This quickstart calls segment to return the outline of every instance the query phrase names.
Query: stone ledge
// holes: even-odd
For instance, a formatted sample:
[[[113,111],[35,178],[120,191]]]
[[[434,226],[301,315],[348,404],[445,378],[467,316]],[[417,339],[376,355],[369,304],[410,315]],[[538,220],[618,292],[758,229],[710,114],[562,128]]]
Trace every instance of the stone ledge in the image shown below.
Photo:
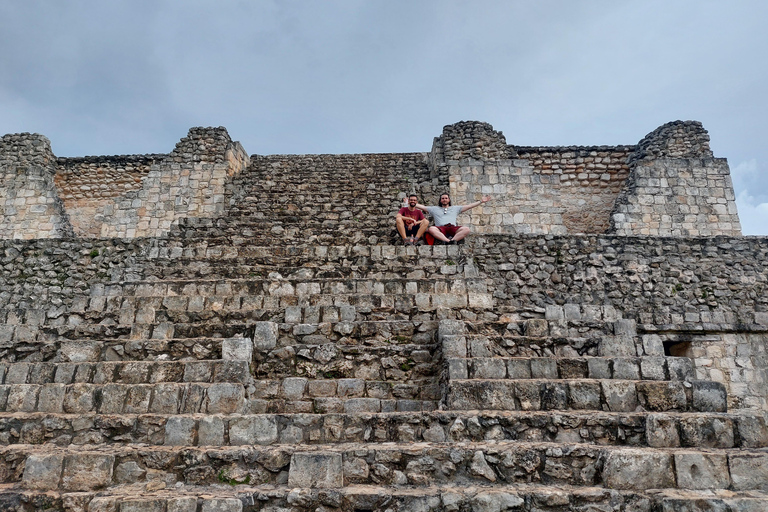
[[[340,489],[291,488],[284,486],[255,486],[247,484],[212,487],[185,486],[181,489],[165,489],[161,486],[149,492],[145,485],[125,485],[108,491],[80,492],[5,490],[0,494],[0,502],[14,510],[20,510],[26,505],[44,504],[50,512],[78,511],[101,512],[232,512],[253,511],[263,507],[286,512],[302,512],[308,509],[387,510],[394,512],[456,512],[463,510],[490,512],[508,509],[524,512],[537,512],[553,507],[568,510],[586,510],[608,503],[635,512],[698,510],[721,510],[725,512],[761,512],[768,509],[768,493],[757,491],[738,492],[721,490],[694,491],[660,490],[645,492],[610,490],[598,487],[579,487],[560,485],[554,488],[539,484],[515,484],[514,490],[502,483],[482,487],[435,486],[428,488],[391,487],[383,494],[380,487],[371,485],[355,485]]]
[[[138,444],[181,446],[227,446],[238,443],[230,437],[230,425],[260,417],[262,424],[276,424],[276,433],[259,444],[298,444],[303,445],[368,442],[370,446],[391,442],[424,442],[448,444],[476,441],[562,442],[601,445],[667,448],[685,447],[712,448],[768,448],[768,419],[765,414],[742,411],[738,413],[625,413],[570,411],[453,411],[406,412],[342,414],[263,414],[259,415],[187,414],[170,415],[125,413],[121,415],[84,413],[80,414],[17,413],[0,421],[0,436],[3,444],[52,444],[59,445]]]
[[[386,485],[409,484],[418,488],[460,482],[465,485],[484,485],[501,480],[507,483],[525,483],[531,478],[546,479],[550,485],[600,486],[629,490],[703,488],[722,489],[731,481],[736,490],[767,491],[768,454],[763,450],[725,449],[717,450],[599,447],[584,444],[503,442],[481,443],[470,442],[455,446],[426,443],[388,444],[373,447],[362,445],[257,446],[205,448],[185,447],[125,447],[59,448],[48,445],[35,447],[21,445],[6,447],[1,452],[6,460],[6,469],[15,472],[9,480],[27,488],[36,488],[42,484],[48,489],[91,490],[122,483],[141,483],[160,477],[195,485],[215,483],[222,469],[232,475],[253,474],[264,483],[280,485],[283,481],[280,473],[295,471],[296,455],[313,458],[330,457],[336,460],[332,487],[375,484]],[[243,435],[275,437],[274,425],[256,425],[252,433],[246,428]],[[698,459],[710,461],[711,465],[702,464],[700,468],[711,481],[696,479],[693,466]],[[19,466],[26,463],[22,473]]]
[[[638,331],[642,333],[667,333],[682,334],[686,333],[703,334],[734,333],[768,333],[768,325],[760,324],[736,324],[714,323],[685,323],[681,324],[637,324]]]

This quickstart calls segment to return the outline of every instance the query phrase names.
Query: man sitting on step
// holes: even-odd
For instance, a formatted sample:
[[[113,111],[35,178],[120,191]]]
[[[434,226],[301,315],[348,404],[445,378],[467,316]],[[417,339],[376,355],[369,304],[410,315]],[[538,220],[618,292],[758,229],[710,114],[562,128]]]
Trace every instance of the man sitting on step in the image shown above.
[[[416,208],[417,202],[417,195],[411,194],[407,200],[407,206],[403,206],[398,212],[396,216],[396,227],[398,232],[402,238],[405,245],[416,245],[423,237],[429,226],[429,222],[424,216],[421,210]]]
[[[452,206],[450,197],[447,193],[441,195],[439,201],[439,206],[428,207],[417,203],[415,207],[431,215],[435,225],[430,227],[428,231],[435,239],[447,244],[454,244],[465,238],[470,232],[470,228],[466,226],[461,226],[457,225],[457,215],[473,208],[490,200],[490,196],[485,196],[480,200],[470,204],[464,205]]]

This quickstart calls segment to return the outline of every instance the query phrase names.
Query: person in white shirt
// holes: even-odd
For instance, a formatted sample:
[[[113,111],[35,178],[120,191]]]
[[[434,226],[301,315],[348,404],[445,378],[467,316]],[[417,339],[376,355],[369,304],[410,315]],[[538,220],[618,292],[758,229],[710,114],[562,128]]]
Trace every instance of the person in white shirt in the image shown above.
[[[448,244],[453,244],[465,238],[471,232],[468,226],[459,226],[457,223],[457,215],[487,202],[490,200],[490,196],[485,196],[480,200],[470,204],[457,206],[452,206],[449,194],[441,194],[438,206],[427,206],[416,203],[416,208],[428,213],[433,216],[434,226],[429,227],[428,232],[436,239]]]

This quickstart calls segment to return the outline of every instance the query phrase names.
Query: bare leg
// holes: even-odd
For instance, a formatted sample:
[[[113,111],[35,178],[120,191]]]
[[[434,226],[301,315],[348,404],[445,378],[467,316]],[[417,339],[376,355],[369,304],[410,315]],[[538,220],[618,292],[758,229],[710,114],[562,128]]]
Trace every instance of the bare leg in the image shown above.
[[[470,228],[469,228],[465,226],[460,226],[462,227],[459,227],[456,233],[452,239],[456,242],[463,239],[464,238],[470,233]]]
[[[406,234],[404,221],[401,216],[401,218],[396,218],[396,228],[398,232],[404,241],[406,238]]]
[[[427,219],[423,219],[419,224],[419,227],[418,231],[416,235],[416,240],[422,239],[425,233],[429,227],[429,222]]]
[[[429,227],[428,232],[435,238],[443,242],[448,242],[449,240],[436,226],[433,226]]]

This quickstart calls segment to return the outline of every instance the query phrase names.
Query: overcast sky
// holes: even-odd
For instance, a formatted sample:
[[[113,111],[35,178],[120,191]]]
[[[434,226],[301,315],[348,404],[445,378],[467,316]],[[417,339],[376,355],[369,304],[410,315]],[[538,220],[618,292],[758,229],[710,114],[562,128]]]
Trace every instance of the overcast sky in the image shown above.
[[[523,145],[593,145],[634,144],[658,126],[672,120],[700,120],[709,132],[714,155],[729,159],[744,234],[768,234],[768,1],[762,0],[365,0],[67,0],[1,0],[0,5],[0,133],[35,132],[47,135],[57,156],[168,153],[191,126],[225,126],[250,154],[399,152],[428,151],[444,125],[463,120],[484,120],[505,134],[508,143]]]

